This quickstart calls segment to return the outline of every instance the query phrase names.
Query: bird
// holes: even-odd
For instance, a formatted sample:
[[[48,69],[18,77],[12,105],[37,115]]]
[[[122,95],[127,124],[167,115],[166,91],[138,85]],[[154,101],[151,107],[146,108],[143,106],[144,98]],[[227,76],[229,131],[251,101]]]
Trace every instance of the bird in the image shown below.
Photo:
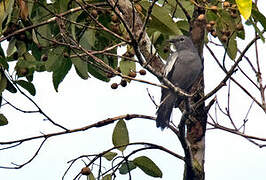
[[[167,62],[164,69],[163,76],[169,80],[174,86],[181,88],[184,92],[188,92],[199,76],[203,68],[202,61],[192,41],[188,36],[181,35],[168,41],[172,44],[173,49],[168,58],[167,57]],[[182,96],[179,96],[171,90],[169,89],[162,88],[161,98],[161,102],[157,111],[156,126],[162,130],[169,126],[170,118],[174,107],[178,107],[179,105],[184,99]]]

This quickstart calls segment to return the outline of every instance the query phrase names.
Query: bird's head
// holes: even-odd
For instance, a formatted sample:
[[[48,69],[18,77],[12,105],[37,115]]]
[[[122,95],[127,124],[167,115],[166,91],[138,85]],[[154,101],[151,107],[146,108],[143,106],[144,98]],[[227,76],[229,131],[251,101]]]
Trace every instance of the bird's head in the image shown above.
[[[177,51],[189,48],[194,48],[194,47],[193,43],[189,37],[182,35],[180,36],[179,36],[176,38],[169,40],[168,42],[172,43],[171,44],[170,48],[172,52],[177,52],[175,51],[179,50]]]

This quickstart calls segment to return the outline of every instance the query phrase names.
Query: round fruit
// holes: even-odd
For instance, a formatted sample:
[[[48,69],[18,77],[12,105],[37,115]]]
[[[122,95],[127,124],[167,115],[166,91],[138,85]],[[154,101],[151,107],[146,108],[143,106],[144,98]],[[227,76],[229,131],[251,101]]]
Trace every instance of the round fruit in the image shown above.
[[[20,68],[20,70],[19,68],[17,72],[18,76],[26,76],[28,73],[28,69],[26,68]]]
[[[69,57],[69,54],[66,52],[64,52],[63,55],[66,59],[67,58]]]
[[[206,23],[206,30],[209,32],[211,32],[213,29],[212,25],[208,23],[207,25]]]
[[[129,72],[128,76],[129,76],[133,78],[135,78],[137,74],[135,73],[137,72],[131,72],[133,71]]]
[[[237,5],[236,4],[232,4],[232,6],[231,7],[235,9],[237,8]]]
[[[19,34],[18,39],[22,41],[26,41],[26,36],[23,32],[22,34]]]
[[[199,21],[203,21],[205,19],[205,15],[204,14],[200,14],[197,18]]]
[[[93,9],[91,13],[91,14],[95,19],[98,15],[98,14],[97,10]]]
[[[232,18],[237,18],[238,17],[237,13],[233,13],[233,12],[230,14]]]
[[[111,18],[112,22],[117,23],[119,22],[119,19],[117,15],[115,14],[113,14]]]
[[[83,169],[82,167],[81,173],[82,175],[86,175],[87,176],[91,174],[91,171],[89,167],[84,167]]]
[[[221,32],[223,34],[227,33],[226,32],[226,29],[222,29]]]
[[[230,7],[230,2],[226,1],[223,2],[223,7],[226,8]]]
[[[139,71],[140,75],[146,75],[146,70],[142,69]]]
[[[211,21],[208,23],[212,26],[213,26],[217,23],[215,21]]]
[[[122,87],[126,87],[127,85],[127,81],[124,79],[122,79],[120,83],[120,84]]]
[[[113,32],[117,34],[121,34],[119,26],[116,24],[112,24],[111,23],[110,28]]]
[[[117,89],[118,88],[118,84],[117,83],[113,83],[111,86],[112,89]]]
[[[242,24],[237,24],[236,28],[239,32],[240,31],[244,30],[244,28]]]
[[[211,6],[210,9],[214,11],[217,11],[218,9],[218,7],[216,6]]]
[[[44,53],[41,57],[41,61],[45,61],[44,62],[48,60],[48,56],[45,54]]]
[[[223,43],[227,42],[228,38],[226,35],[222,35],[221,40]]]
[[[224,34],[228,37],[231,35],[231,31],[229,30],[227,30],[227,32],[226,30]]]

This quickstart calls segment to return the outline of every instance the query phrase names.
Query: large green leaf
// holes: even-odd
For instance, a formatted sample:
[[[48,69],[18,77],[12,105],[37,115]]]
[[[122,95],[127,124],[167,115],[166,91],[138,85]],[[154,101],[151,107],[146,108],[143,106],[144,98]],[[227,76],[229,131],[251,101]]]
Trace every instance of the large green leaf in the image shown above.
[[[3,126],[8,124],[8,121],[6,117],[2,114],[0,114],[0,126]]]
[[[25,54],[27,51],[26,43],[22,41],[16,41],[16,45],[18,54],[19,57]]]
[[[110,161],[118,154],[115,152],[110,152],[112,151],[106,153],[102,156],[105,158],[109,161]]]
[[[132,71],[136,71],[136,63],[132,61],[126,60],[121,60],[119,66],[122,73],[122,74],[127,75]]]
[[[229,57],[233,60],[236,58],[237,52],[237,43],[235,37],[236,39],[236,34],[233,34],[229,40],[227,51]]]
[[[186,17],[183,11],[180,7],[181,6],[177,5],[176,0],[168,0],[167,2],[169,3],[165,3],[166,8],[167,7],[169,6],[170,11],[171,9],[171,13],[172,15],[175,11],[174,17],[177,18],[182,19],[186,19]],[[188,14],[192,17],[194,10],[194,6],[192,2],[191,1],[183,0],[179,0],[179,1],[186,10]]]
[[[136,168],[136,166],[133,161],[130,161],[122,163],[121,167],[119,169],[119,173],[122,174],[126,174]]]
[[[266,29],[266,17],[256,9],[252,9],[252,16],[256,21],[260,22],[260,23],[263,27],[265,31]]]
[[[16,43],[16,39],[14,38],[12,38],[8,44],[7,53],[7,57],[9,57],[14,53],[18,50],[17,49],[15,45]]]
[[[59,60],[63,58],[62,54],[63,54],[65,50],[64,48],[60,46],[61,47],[58,47],[54,49],[51,51],[49,51],[48,55],[48,59],[45,63],[45,67],[48,72],[52,71],[56,68],[56,64],[57,64]]]
[[[36,90],[33,84],[30,82],[22,80],[19,80],[14,82],[16,83],[20,86],[26,90],[33,96],[35,96],[36,92]]]
[[[166,7],[161,7],[155,4],[152,10],[152,12],[151,16],[152,20],[150,26],[150,27],[158,30],[162,32],[163,33],[171,35],[178,35],[182,34],[178,27],[169,14],[169,12]],[[146,12],[149,8],[151,4],[147,1],[141,1],[140,4]]]
[[[71,58],[71,60],[75,67],[75,69],[78,75],[83,79],[88,79],[89,75],[88,74],[88,69],[87,62],[85,62],[79,58]]]
[[[127,127],[125,121],[121,119],[121,120],[118,121],[114,129],[112,137],[112,141],[114,146],[123,146],[117,149],[121,150],[119,151],[124,151],[126,148],[126,146],[129,142],[129,137]]]
[[[107,78],[106,73],[105,73],[94,65],[90,64],[88,64],[88,71],[91,75],[100,80],[107,82],[111,81],[109,80],[111,79]]]
[[[56,63],[55,68],[53,71],[53,82],[55,90],[58,92],[58,87],[61,82],[62,82],[68,72],[71,68],[72,64],[71,60],[68,58],[66,58],[62,57],[58,59]]]
[[[80,40],[80,45],[84,48],[88,50],[90,50],[92,46],[93,47],[94,47],[96,39],[95,34],[96,31],[91,29],[87,29],[89,30],[86,30]]]
[[[9,68],[9,66],[5,58],[0,57],[0,66],[4,69],[8,70]]]
[[[88,176],[87,180],[95,180],[94,174],[91,172]]]
[[[7,90],[12,93],[16,93],[17,91],[17,90],[13,84],[7,79],[7,83],[6,90]]]
[[[133,160],[134,164],[138,167],[145,173],[150,176],[155,177],[162,177],[162,173],[158,166],[152,161],[152,160],[145,156],[142,156],[138,157]]]

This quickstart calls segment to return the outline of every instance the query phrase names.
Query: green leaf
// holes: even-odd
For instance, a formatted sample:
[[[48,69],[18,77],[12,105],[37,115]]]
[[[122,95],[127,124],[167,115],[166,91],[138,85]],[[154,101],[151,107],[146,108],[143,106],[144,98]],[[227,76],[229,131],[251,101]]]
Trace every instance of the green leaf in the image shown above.
[[[95,180],[95,178],[92,172],[88,175],[88,176],[87,180]]]
[[[48,55],[48,59],[45,63],[45,67],[48,72],[50,72],[54,70],[54,68],[55,70],[58,62],[59,61],[61,61],[63,57],[62,58],[62,54],[63,54],[65,49],[62,47],[58,47],[56,48],[51,51],[49,51]]]
[[[236,0],[236,3],[241,14],[244,18],[246,20],[250,17],[252,8],[252,0]]]
[[[17,90],[13,84],[7,79],[7,83],[6,90],[7,90],[12,93],[16,93],[17,91]]]
[[[109,174],[105,175],[102,179],[103,180],[111,180],[111,176],[112,178],[111,174]]]
[[[16,39],[14,38],[12,38],[8,44],[7,53],[7,57],[10,57],[13,53],[17,51],[17,49],[15,45],[16,43]]]
[[[266,17],[256,9],[252,9],[252,16],[256,21],[260,22],[260,23],[263,27],[265,31],[266,28]]]
[[[119,173],[122,174],[126,174],[136,168],[136,166],[133,161],[130,161],[122,163],[121,167],[119,169]]]
[[[167,0],[168,4],[167,2],[166,6],[170,6],[171,13],[169,14],[173,14],[175,11],[174,17],[177,18],[182,19],[186,19],[186,17],[183,11],[179,6],[178,4],[177,6],[176,0]],[[194,10],[194,6],[192,2],[185,0],[179,0],[179,1],[186,10],[191,17],[192,17]]]
[[[5,59],[0,57],[0,66],[4,68],[6,70],[10,69],[9,68],[9,66]]]
[[[127,127],[125,121],[121,119],[122,120],[119,120],[114,129],[112,137],[112,141],[114,146],[123,146],[117,149],[121,150],[119,151],[124,151],[126,148],[127,147],[122,145],[127,145],[129,142],[129,137]]]
[[[6,89],[7,85],[7,79],[5,75],[4,76],[4,72],[1,72],[1,76],[0,77],[1,77],[0,82],[0,93],[1,93]]]
[[[8,124],[8,121],[6,117],[2,114],[0,114],[0,126],[3,126]]]
[[[1,46],[1,43],[0,45],[0,57],[5,58],[5,54]]]
[[[111,81],[109,80],[111,79],[107,78],[106,73],[105,73],[91,64],[88,64],[88,71],[91,75],[100,80],[107,82]]]
[[[49,46],[49,41],[48,41],[45,39],[40,36],[42,36],[49,39],[52,39],[52,35],[51,30],[49,26],[50,25],[42,25],[44,26],[40,26],[37,30],[39,32],[35,34],[37,34],[36,37],[38,39],[38,43],[43,47]],[[42,9],[41,7],[40,9]]]
[[[227,52],[230,58],[233,60],[236,58],[237,52],[237,43],[235,37],[236,39],[236,34],[233,34],[230,39],[228,45]]]
[[[82,13],[80,10],[79,12],[73,13],[70,15],[70,20],[74,21],[72,22],[77,22],[77,20],[78,16]],[[71,24],[71,33],[74,39],[75,41],[76,39],[76,24],[72,23]]]
[[[91,29],[88,29],[88,30],[84,32],[83,36],[81,37],[80,44],[82,47],[88,50],[90,50],[92,46],[93,47],[94,47],[96,39],[95,34],[96,31]]]
[[[83,79],[88,79],[89,75],[88,74],[88,69],[87,62],[85,62],[79,58],[72,58],[71,60],[75,67],[75,69],[78,75]]]
[[[169,14],[169,12],[165,7],[161,7],[155,4],[152,10],[152,12],[151,16],[152,20],[150,26],[152,28],[154,28],[162,32],[163,33],[171,35],[178,35],[182,34],[180,30],[178,28],[176,24],[173,20]],[[147,1],[142,1],[138,3],[143,7],[143,9],[147,12],[151,4]]]
[[[26,90],[33,96],[35,96],[36,92],[36,90],[33,84],[30,82],[22,80],[19,80],[14,82]]]
[[[120,69],[122,73],[122,74],[127,75],[130,73],[128,72],[134,71],[132,72],[136,71],[136,63],[132,61],[126,60],[121,60],[119,64]]]
[[[27,51],[26,43],[22,41],[16,41],[16,45],[18,54],[19,57],[25,54]]]
[[[58,91],[58,87],[61,82],[62,82],[66,75],[69,71],[71,69],[72,63],[70,59],[68,58],[61,58],[57,60],[56,66],[54,70],[53,71],[53,81],[54,87],[56,91],[57,93]]]
[[[114,152],[108,152],[104,154],[103,157],[104,157],[109,161],[110,161],[118,154]]]
[[[141,157],[138,157],[133,160],[134,164],[138,167],[145,173],[148,175],[152,176],[153,177],[162,177],[162,173],[158,166],[150,159],[148,157],[144,156],[139,156]]]

